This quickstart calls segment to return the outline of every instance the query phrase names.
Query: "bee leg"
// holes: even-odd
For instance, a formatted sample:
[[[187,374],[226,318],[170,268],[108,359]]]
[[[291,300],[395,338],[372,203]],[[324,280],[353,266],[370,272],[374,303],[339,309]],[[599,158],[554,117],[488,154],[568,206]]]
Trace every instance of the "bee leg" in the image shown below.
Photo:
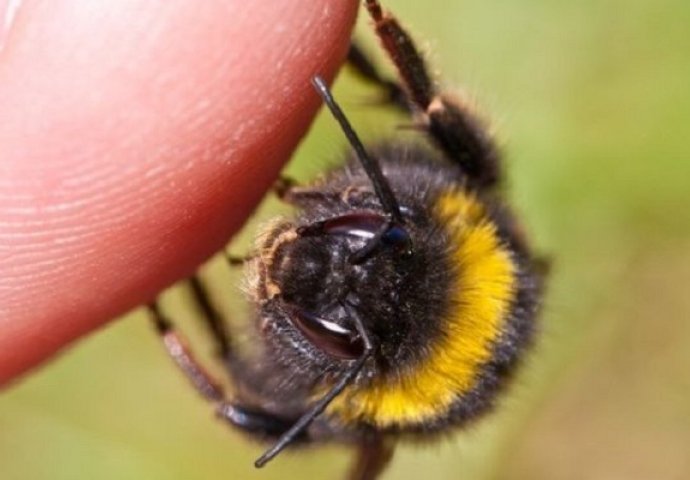
[[[398,71],[410,102],[420,111],[421,122],[437,145],[450,160],[458,164],[475,184],[482,187],[489,187],[499,180],[498,152],[493,142],[482,127],[480,120],[467,108],[451,97],[440,92],[428,73],[424,60],[409,35],[391,14],[382,10],[378,0],[365,0],[365,6],[374,22],[376,33]]]
[[[280,176],[273,184],[273,191],[279,199],[288,202],[290,201],[289,197],[291,193],[295,188],[298,184],[293,178],[284,176]]]
[[[252,256],[248,256],[242,257],[230,254],[231,253],[224,252],[224,256],[229,266],[234,267],[239,267],[244,265],[245,263],[253,258]]]
[[[348,476],[348,480],[376,480],[389,464],[393,456],[395,448],[395,444],[391,439],[387,439],[380,435],[376,435],[357,444],[356,460]]]
[[[288,177],[281,176],[274,184],[273,190],[280,200],[294,206],[304,207],[310,204],[327,202],[340,201],[340,194],[337,192],[324,191],[314,187],[308,186],[303,186],[293,179]]]
[[[202,311],[202,316],[217,345],[217,354],[224,359],[231,355],[231,341],[221,314],[213,304],[207,291],[198,275],[194,275],[188,280],[193,297],[196,303]]]
[[[284,419],[267,412],[229,401],[221,387],[195,358],[185,339],[176,332],[174,326],[162,313],[156,302],[147,306],[155,326],[162,339],[168,353],[196,389],[204,398],[217,405],[216,410],[218,416],[240,430],[262,439],[274,439],[285,433],[294,423],[296,419]],[[305,440],[307,433],[305,433],[294,440]]]
[[[218,417],[245,432],[263,440],[274,440],[284,434],[295,423],[295,419],[288,419],[276,416],[268,412],[258,409],[251,408],[234,403],[228,402],[223,402],[218,407],[216,411]],[[294,440],[297,442],[306,441],[309,434],[305,431]]]
[[[187,377],[198,392],[206,399],[213,402],[221,402],[225,397],[223,391],[218,382],[214,380],[194,357],[186,342],[182,337],[178,335],[170,321],[164,317],[157,303],[154,302],[148,306],[153,322],[160,336],[169,355]]]
[[[349,50],[347,58],[347,63],[353,70],[357,74],[365,80],[377,86],[383,90],[384,94],[384,102],[397,107],[406,112],[410,113],[410,106],[406,95],[402,87],[396,82],[385,78],[378,70],[368,56],[356,43],[352,43]]]

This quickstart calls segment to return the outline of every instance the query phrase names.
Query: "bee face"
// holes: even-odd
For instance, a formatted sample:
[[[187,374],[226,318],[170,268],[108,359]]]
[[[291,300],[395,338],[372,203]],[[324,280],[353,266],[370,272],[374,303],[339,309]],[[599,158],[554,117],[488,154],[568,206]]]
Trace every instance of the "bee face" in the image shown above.
[[[435,267],[444,256],[443,236],[428,238],[431,226],[425,217],[414,212],[423,207],[418,198],[410,198],[411,204],[404,206],[405,226],[391,225],[370,187],[348,192],[346,196],[329,205],[320,204],[318,210],[305,209],[295,224],[283,227],[291,233],[271,234],[272,226],[261,236],[257,250],[265,252],[258,261],[261,274],[255,285],[256,293],[251,296],[265,302],[270,295],[271,311],[277,306],[288,312],[295,312],[352,329],[342,305],[346,301],[358,310],[366,327],[382,346],[377,366],[383,368],[404,353],[414,351],[398,340],[407,337],[404,332],[411,330],[416,319],[411,318],[411,312],[433,311],[439,308],[425,306],[430,298],[439,297],[421,286],[433,284],[442,292],[444,281]],[[352,168],[349,178],[333,178],[320,187],[325,197],[337,189],[340,182],[366,180],[365,172]],[[367,245],[378,237],[382,239],[375,249],[367,250]],[[303,323],[298,319],[294,323],[301,327]]]

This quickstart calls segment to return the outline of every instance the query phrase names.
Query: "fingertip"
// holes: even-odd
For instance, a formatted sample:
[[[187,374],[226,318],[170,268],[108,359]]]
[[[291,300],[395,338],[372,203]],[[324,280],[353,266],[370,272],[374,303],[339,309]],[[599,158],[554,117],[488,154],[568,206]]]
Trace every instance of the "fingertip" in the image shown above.
[[[165,286],[190,273],[202,261],[225,244],[253,210],[308,127],[320,103],[309,82],[315,73],[333,76],[346,52],[356,12],[356,2],[313,1],[306,10],[302,1],[281,2],[152,2],[139,2],[137,8],[101,4],[97,23],[81,11],[42,3],[25,16],[0,64],[0,94],[5,122],[0,127],[1,164],[6,174],[0,184],[0,251],[11,252],[0,261],[0,385],[60,349],[65,344],[152,297]]]

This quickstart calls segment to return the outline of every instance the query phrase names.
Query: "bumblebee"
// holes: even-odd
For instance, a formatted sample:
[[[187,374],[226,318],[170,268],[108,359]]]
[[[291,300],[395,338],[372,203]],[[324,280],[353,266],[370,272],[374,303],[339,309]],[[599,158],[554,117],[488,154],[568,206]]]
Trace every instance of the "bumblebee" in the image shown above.
[[[410,145],[394,140],[364,147],[322,78],[314,76],[313,85],[353,146],[346,163],[308,186],[283,179],[275,189],[280,198],[299,209],[294,219],[274,221],[259,234],[253,252],[246,258],[229,261],[246,265],[246,289],[253,306],[253,351],[249,354],[237,352],[231,338],[198,277],[191,278],[191,289],[203,310],[235,389],[229,397],[201,366],[155,302],[149,307],[169,353],[203,396],[214,403],[219,417],[251,436],[273,444],[254,464],[260,468],[289,445],[336,441],[357,445],[359,454],[349,479],[375,479],[391,458],[396,438],[428,439],[464,425],[490,410],[532,340],[543,278],[516,219],[500,194],[501,172],[498,150],[475,112],[437,88],[411,38],[392,15],[383,11],[376,0],[364,2],[380,41],[399,73],[400,83],[386,80],[356,46],[351,49],[349,61],[363,77],[384,89],[393,104],[407,111],[429,138],[429,145]]]

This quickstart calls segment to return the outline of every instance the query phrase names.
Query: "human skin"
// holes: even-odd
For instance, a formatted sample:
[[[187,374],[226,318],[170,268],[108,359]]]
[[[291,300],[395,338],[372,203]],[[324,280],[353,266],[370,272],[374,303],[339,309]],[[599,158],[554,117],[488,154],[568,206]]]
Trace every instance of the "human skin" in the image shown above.
[[[25,1],[0,2],[0,21],[0,85],[0,387],[99,326],[154,297],[161,289],[190,274],[202,261],[220,249],[241,226],[268,189],[308,127],[321,102],[310,85],[310,77],[319,72],[331,80],[345,56],[358,2],[347,0],[217,0],[200,3],[182,0],[127,0],[115,2],[90,2],[86,0]]]

